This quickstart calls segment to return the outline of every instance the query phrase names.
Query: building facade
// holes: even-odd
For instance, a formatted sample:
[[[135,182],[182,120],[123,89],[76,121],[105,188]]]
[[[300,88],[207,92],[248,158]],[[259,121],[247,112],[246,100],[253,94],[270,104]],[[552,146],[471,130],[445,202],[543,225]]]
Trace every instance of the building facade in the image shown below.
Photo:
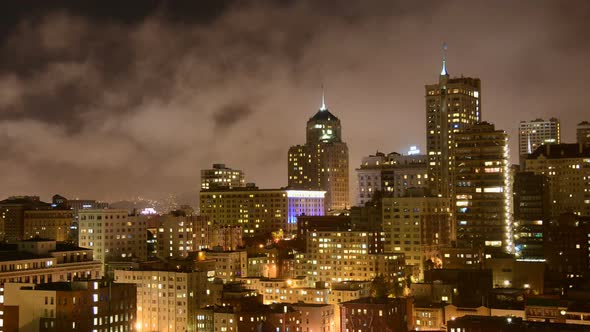
[[[109,209],[93,210],[80,210],[78,223],[79,231],[79,246],[94,250],[94,258],[104,263],[109,261],[126,260],[136,259],[142,261],[147,259],[147,228],[146,221],[135,216],[130,216],[126,210]]]
[[[403,297],[397,298],[386,298],[382,299],[369,297],[342,303],[340,304],[341,310],[341,331],[358,331],[375,332],[379,331],[388,332],[403,332],[413,330],[412,316],[412,299]]]
[[[384,246],[385,252],[400,253],[405,254],[406,264],[419,268],[415,277],[419,280],[423,279],[423,272],[427,264],[431,264],[432,268],[442,265],[442,259],[441,248],[451,244],[451,231],[452,225],[450,215],[450,199],[441,197],[392,197],[383,199],[382,203],[383,213],[383,230],[385,234],[385,242]]]
[[[394,152],[386,155],[379,152],[374,155],[363,157],[361,166],[355,170],[357,175],[358,185],[358,190],[356,200],[356,205],[363,205],[371,199],[376,191],[380,191],[383,196],[402,197],[409,188],[427,188],[429,184],[428,181],[428,160],[426,155],[403,155]]]
[[[213,271],[198,271],[190,269],[159,269],[142,268],[135,270],[115,270],[115,282],[126,284],[133,284],[137,286],[137,330],[166,332],[179,331],[195,331],[197,309],[203,306],[211,304],[209,295],[211,291],[208,287],[208,279],[213,276]]]
[[[293,146],[288,151],[288,185],[290,189],[311,190],[322,190],[326,192],[325,205],[327,211],[338,211],[350,207],[349,198],[349,165],[348,146],[342,141],[340,120],[327,109],[324,102],[319,111],[307,121],[306,131],[306,144]]]
[[[24,211],[24,220],[23,224],[24,228],[24,239],[33,238],[39,238],[52,239],[58,241],[66,241],[70,239],[70,229],[74,216],[73,211],[69,210],[64,210],[53,209],[49,210],[30,210]]]
[[[580,144],[587,146],[590,146],[590,122],[586,121],[582,121],[577,125],[576,132],[577,143]]]
[[[244,187],[245,183],[244,172],[240,170],[229,168],[224,164],[213,164],[213,168],[201,170],[201,190],[222,189],[228,189]]]
[[[455,144],[455,134],[481,121],[482,107],[481,83],[480,79],[467,77],[451,78],[447,71],[446,64],[446,58],[443,58],[443,64],[438,83],[425,85],[427,145],[429,182],[432,193],[447,197],[452,197],[452,183],[454,171],[453,160],[453,151]]]
[[[491,247],[502,248],[508,252],[513,252],[512,227],[512,201],[510,171],[507,135],[503,130],[496,130],[493,124],[482,122],[454,135],[456,145],[454,152],[455,165],[453,186],[454,190],[453,205],[456,218],[456,236],[458,245],[468,247]]]
[[[244,237],[268,234],[281,230],[287,234],[295,234],[296,228],[297,216],[303,215],[312,216],[324,215],[324,191],[272,189],[259,189],[255,187],[246,187],[248,188],[220,191],[201,191],[200,199],[201,214],[220,227],[233,226],[242,227]]]
[[[9,241],[17,241],[25,239],[25,228],[24,221],[25,211],[36,210],[48,210],[51,208],[50,204],[40,201],[39,196],[13,196],[1,201],[0,202],[0,238]]]
[[[11,250],[0,250],[0,285],[10,282],[17,283],[30,283],[39,284],[66,281],[71,281],[77,279],[93,279],[102,277],[102,266],[100,262],[94,259],[92,250],[50,240],[29,240],[17,242]]]
[[[540,146],[546,144],[561,144],[560,125],[559,119],[554,118],[548,119],[550,120],[537,119],[530,121],[520,121],[518,136],[519,148],[519,160],[521,165],[522,165],[527,155],[532,153]]]
[[[544,175],[548,178],[549,188],[549,196],[551,216],[556,217],[563,213],[573,213],[582,216],[590,216],[590,147],[579,144],[557,144],[555,145],[545,145],[540,147],[527,157],[525,164],[525,170],[538,175]]]
[[[325,282],[329,284],[344,281],[362,281],[371,280],[377,276],[381,275],[391,281],[396,281],[402,276],[405,263],[404,254],[384,253],[383,243],[385,234],[381,232],[353,231],[323,231],[307,233],[306,248],[305,253],[297,254],[296,259],[296,275],[306,276],[310,282]]]
[[[18,317],[7,317],[7,319],[17,319],[19,331],[25,332],[76,331],[135,331],[136,299],[136,289],[134,285],[116,284],[98,280],[90,281],[61,282],[36,285],[11,283],[5,285],[5,305],[18,307]]]

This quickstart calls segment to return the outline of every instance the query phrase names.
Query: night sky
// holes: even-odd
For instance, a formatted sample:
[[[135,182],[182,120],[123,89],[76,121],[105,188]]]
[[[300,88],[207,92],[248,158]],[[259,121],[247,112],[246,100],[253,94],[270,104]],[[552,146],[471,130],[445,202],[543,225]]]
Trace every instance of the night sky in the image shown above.
[[[116,200],[138,195],[156,198],[171,192],[196,200],[200,170],[218,162],[246,171],[246,180],[262,187],[279,187],[287,184],[287,148],[305,142],[305,123],[320,107],[321,85],[325,84],[328,109],[342,120],[343,136],[350,149],[351,176],[363,156],[377,152],[407,151],[410,145],[417,145],[425,152],[424,84],[437,81],[441,63],[441,44],[448,42],[448,69],[451,76],[474,76],[482,79],[482,117],[511,134],[512,162],[516,162],[516,129],[520,120],[556,116],[562,121],[562,141],[575,142],[575,123],[590,119],[588,103],[590,70],[590,1],[402,1],[382,0],[301,1],[2,1],[0,14],[0,198],[17,194],[36,194],[47,200],[54,192],[70,197]],[[350,177],[354,193],[356,177]]]

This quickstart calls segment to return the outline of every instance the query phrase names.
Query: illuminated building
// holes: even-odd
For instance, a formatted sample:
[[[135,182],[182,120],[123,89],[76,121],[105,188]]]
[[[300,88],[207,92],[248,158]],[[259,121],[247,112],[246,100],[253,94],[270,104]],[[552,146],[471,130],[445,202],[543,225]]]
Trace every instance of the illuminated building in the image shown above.
[[[242,245],[242,229],[238,226],[217,226],[210,221],[206,216],[187,215],[179,211],[175,212],[161,216],[157,220],[157,255],[160,257],[185,257],[191,252],[206,249],[212,249],[219,246],[222,250],[233,250]]]
[[[530,121],[520,121],[518,136],[519,148],[519,160],[521,165],[523,164],[527,154],[531,154],[540,146],[544,144],[561,144],[560,125],[559,119],[552,118],[548,120],[538,119]]]
[[[455,247],[441,247],[442,259],[442,267],[445,269],[478,269],[482,268],[483,259],[484,257],[483,248],[477,248],[463,247],[459,248]]]
[[[92,250],[65,243],[61,243],[51,240],[32,239],[18,242],[0,250],[0,285],[10,282],[17,283],[31,283],[38,284],[62,281],[71,281],[75,279],[89,279],[102,277],[102,265],[100,261],[94,260]]]
[[[28,210],[24,211],[24,220],[23,224],[24,230],[24,239],[39,237],[40,238],[52,239],[58,241],[65,241],[69,240],[69,234],[73,219],[73,212],[70,210],[64,210],[53,209],[49,210]]]
[[[301,316],[300,331],[307,331],[311,332],[315,331],[332,332],[338,332],[341,330],[336,328],[336,320],[340,318],[335,316],[335,305],[327,304],[294,303],[292,305],[294,309],[300,312]]]
[[[255,291],[262,296],[262,303],[266,304],[279,303],[295,303],[299,302],[306,303],[310,303],[325,304],[329,302],[330,288],[318,288],[309,286],[309,282],[306,277],[301,277],[286,279],[264,278],[256,277],[240,278],[239,280],[247,288]]]
[[[76,219],[79,211],[85,209],[107,209],[109,206],[109,204],[105,202],[99,202],[95,200],[83,199],[68,199],[62,196],[58,195],[54,195],[52,198],[52,206],[54,207],[70,209],[72,210]]]
[[[576,130],[576,134],[577,142],[578,144],[582,144],[586,146],[590,146],[590,122],[586,121],[585,121],[578,123]]]
[[[193,331],[196,324],[196,310],[203,306],[212,304],[208,280],[214,276],[213,268],[209,266],[201,270],[191,266],[180,266],[172,263],[158,265],[154,264],[146,264],[137,269],[127,270],[115,270],[115,282],[127,284],[137,284],[137,321],[136,330],[165,332],[180,331]]]
[[[170,213],[159,217],[157,221],[158,222],[157,231],[157,255],[160,257],[186,257],[188,253],[200,249],[197,244],[197,238],[195,230],[196,224],[195,219],[200,218],[196,216],[188,216],[180,214],[174,214]]]
[[[136,288],[132,285],[118,284],[97,280],[88,281],[57,282],[37,285],[29,284],[9,283],[5,285],[5,305],[18,307],[18,315],[5,318],[17,320],[19,331],[25,332],[50,331],[135,331],[136,301]]]
[[[245,187],[244,171],[228,168],[223,164],[213,164],[213,168],[201,170],[201,190],[221,189],[225,188],[230,189],[234,188]]]
[[[381,275],[389,280],[395,281],[399,279],[402,273],[405,262],[403,254],[383,253],[384,232],[354,231],[330,231],[324,230],[316,232],[309,232],[307,236],[305,253],[297,254],[296,275],[307,276],[310,282],[322,282],[331,283],[345,281],[360,281],[371,280],[377,276]]]
[[[385,242],[384,246],[385,252],[404,253],[407,265],[418,267],[417,279],[423,279],[423,273],[427,260],[433,267],[441,265],[441,247],[450,245],[451,237],[451,221],[449,211],[450,204],[448,198],[436,197],[425,197],[421,195],[415,197],[383,198],[382,202],[383,214],[383,230],[385,234]]]
[[[339,119],[330,112],[323,101],[319,111],[307,121],[306,144],[290,147],[288,154],[288,185],[290,189],[311,190],[322,190],[326,192],[325,201],[326,211],[343,210],[349,207],[349,176],[348,172],[349,164],[348,147],[341,139],[341,124]]]
[[[403,155],[394,152],[386,155],[378,151],[375,155],[371,155],[367,157],[363,157],[361,166],[355,170],[357,175],[358,185],[358,189],[356,201],[358,205],[363,205],[373,197],[374,192],[379,191],[385,196],[399,197],[404,196],[407,188],[425,188],[429,185],[428,181],[427,156],[413,153],[407,155]]]
[[[455,167],[453,208],[455,209],[456,226],[456,236],[458,245],[465,247],[488,247],[501,248],[507,252],[513,252],[512,229],[512,201],[507,134],[502,130],[496,130],[493,124],[485,122],[473,126],[461,132],[453,134],[456,146],[454,150]]]
[[[527,157],[525,164],[525,170],[540,175],[544,175],[548,178],[549,186],[549,196],[551,216],[556,217],[563,213],[572,213],[583,216],[590,216],[590,146],[584,146],[580,144],[557,144],[553,145],[545,145],[540,147]]]
[[[13,306],[8,308],[4,307],[5,303],[4,284],[12,283],[41,284],[55,282],[71,281],[81,279],[102,278],[102,265],[100,261],[93,260],[93,254],[91,250],[66,243],[57,243],[53,240],[31,239],[23,241],[18,241],[12,244],[3,244],[0,250],[0,323],[0,331],[10,331],[1,327],[3,323],[5,327],[12,326],[18,326],[18,322],[4,322],[5,319],[13,318],[18,315]]]
[[[147,228],[146,221],[135,216],[129,216],[127,210],[106,209],[94,210],[87,209],[79,211],[79,246],[92,249],[94,252],[94,257],[104,263],[110,261],[138,259],[139,261],[147,259]]]
[[[248,261],[246,251],[229,251],[207,250],[198,253],[204,255],[204,259],[215,261],[215,277],[227,282],[233,281],[237,278],[242,277],[247,277],[248,275],[247,265]]]
[[[446,68],[446,55],[443,59],[442,70],[440,74],[438,83],[425,86],[426,114],[426,126],[427,134],[426,138],[428,161],[428,172],[430,187],[433,194],[437,194],[448,198],[452,197],[453,165],[453,150],[455,146],[455,134],[481,121],[482,108],[481,81],[477,78],[461,77],[451,78]]]
[[[3,230],[0,237],[6,241],[16,241],[25,239],[25,234],[24,217],[25,211],[32,210],[48,210],[51,208],[50,204],[40,201],[38,196],[14,196],[7,199],[0,201],[0,230]]]
[[[281,230],[287,234],[295,234],[297,217],[304,214],[310,216],[324,215],[324,191],[274,189],[259,189],[255,186],[231,190],[205,191],[200,191],[200,203],[201,215],[208,217],[211,222],[219,226],[242,226],[244,236],[249,237],[257,235],[269,235],[273,232]]]

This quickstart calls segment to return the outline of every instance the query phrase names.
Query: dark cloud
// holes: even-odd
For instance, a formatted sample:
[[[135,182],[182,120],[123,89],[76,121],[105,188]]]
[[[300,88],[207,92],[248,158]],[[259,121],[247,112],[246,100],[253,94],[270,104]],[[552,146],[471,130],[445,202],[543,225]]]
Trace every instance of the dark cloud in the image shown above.
[[[253,109],[249,105],[245,104],[233,103],[234,104],[229,104],[222,107],[217,111],[213,115],[214,119],[215,127],[219,129],[224,129],[235,125],[253,113]]]
[[[561,119],[565,142],[574,140],[574,124],[584,119],[590,45],[582,38],[589,29],[590,2],[582,1],[557,2],[545,1],[451,1],[447,2],[374,0],[300,1],[124,1],[111,6],[110,1],[20,1],[6,3],[0,15],[0,152],[0,196],[37,193],[47,198],[56,191],[71,196],[115,199],[141,194],[158,195],[169,192],[197,192],[199,170],[217,161],[246,171],[247,179],[267,188],[286,185],[286,152],[289,146],[305,142],[305,123],[318,109],[322,83],[326,86],[328,107],[342,120],[344,137],[351,151],[351,174],[362,156],[376,151],[405,151],[409,145],[419,144],[424,150],[424,84],[437,81],[440,63],[440,44],[449,42],[448,64],[451,75],[477,76],[483,80],[483,117],[514,137],[519,120],[556,116]],[[510,148],[517,149],[513,137]]]

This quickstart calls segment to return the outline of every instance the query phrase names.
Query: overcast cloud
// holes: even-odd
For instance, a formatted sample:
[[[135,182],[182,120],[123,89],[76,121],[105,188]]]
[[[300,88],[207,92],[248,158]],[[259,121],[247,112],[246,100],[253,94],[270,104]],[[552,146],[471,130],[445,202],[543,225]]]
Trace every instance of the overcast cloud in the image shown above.
[[[37,194],[47,199],[56,192],[71,197],[117,200],[137,195],[157,197],[167,193],[193,193],[195,203],[200,169],[219,163],[245,170],[247,180],[263,187],[286,186],[288,147],[305,141],[305,123],[320,107],[321,85],[325,84],[327,105],[342,121],[344,139],[350,148],[351,177],[362,156],[376,152],[406,151],[413,144],[425,150],[424,84],[438,80],[442,41],[449,43],[448,66],[449,74],[480,77],[482,81],[482,117],[511,134],[511,151],[516,151],[516,129],[520,120],[556,116],[562,121],[562,139],[567,142],[575,141],[575,124],[590,117],[587,104],[590,50],[590,2],[584,1],[338,1],[226,1],[217,6],[160,6],[149,0],[141,7],[120,9],[115,16],[86,9],[50,6],[36,11],[18,11],[1,29],[0,52],[0,197],[16,194]]]

